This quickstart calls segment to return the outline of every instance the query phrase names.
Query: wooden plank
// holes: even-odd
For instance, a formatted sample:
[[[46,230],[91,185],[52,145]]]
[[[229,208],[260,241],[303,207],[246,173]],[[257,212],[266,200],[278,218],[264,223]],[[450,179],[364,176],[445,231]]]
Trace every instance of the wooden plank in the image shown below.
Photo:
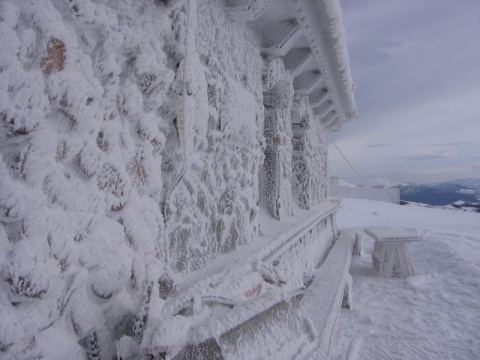
[[[315,330],[318,346],[311,356],[315,359],[327,359],[333,334],[342,304],[344,295],[344,290],[350,265],[356,234],[351,232],[343,232],[339,237],[330,251],[325,261],[318,269],[313,280],[300,304],[300,309],[304,315],[310,319]]]

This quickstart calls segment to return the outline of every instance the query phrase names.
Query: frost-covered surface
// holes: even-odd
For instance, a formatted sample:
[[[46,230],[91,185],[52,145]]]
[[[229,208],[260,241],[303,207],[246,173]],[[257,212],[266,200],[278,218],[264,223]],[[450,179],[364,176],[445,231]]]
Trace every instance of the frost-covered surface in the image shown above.
[[[2,265],[0,283],[0,354],[12,358],[133,358],[148,354],[160,357],[177,354],[188,341],[201,341],[202,329],[216,335],[229,331],[266,310],[251,300],[268,303],[267,292],[277,305],[305,286],[334,239],[336,205],[326,200],[327,160],[326,131],[305,103],[300,115],[310,117],[308,126],[300,135],[292,133],[293,102],[292,76],[284,69],[282,59],[262,59],[258,35],[245,24],[232,22],[215,0],[193,1],[11,0],[0,3],[0,259]],[[294,163],[292,137],[298,136],[305,150],[300,157],[309,172],[305,179]],[[270,2],[255,0],[254,17]],[[289,328],[281,335],[287,340]]]
[[[333,94],[333,99],[336,104],[340,117],[340,122],[342,123],[357,116],[357,112],[353,92],[355,86],[352,79],[350,69],[350,61],[348,55],[345,31],[342,18],[342,12],[339,0],[326,1],[324,0],[291,0],[291,3],[299,16],[301,26],[310,44],[316,44],[312,51],[316,60],[320,65],[320,69],[325,79],[328,90]]]
[[[477,359],[480,352],[480,309],[478,301],[480,297],[480,214],[410,206],[403,206],[366,200],[343,199],[337,222],[341,228],[354,228],[361,232],[364,226],[386,226],[412,228],[424,232],[423,240],[409,243],[409,249],[416,275],[403,279],[386,279],[373,275],[371,255],[374,239],[362,234],[362,257],[354,257],[350,271],[353,278],[353,310],[342,310],[339,320],[331,354],[332,359]]]
[[[293,145],[293,178],[294,184],[293,189],[293,193],[298,203],[302,208],[307,209],[314,204],[323,202],[326,198],[328,180],[327,161],[327,146],[328,142],[325,133],[318,122],[314,120],[305,98],[299,97],[295,97],[292,113]]]
[[[402,241],[417,241],[422,240],[422,235],[418,233],[418,231],[414,229],[406,229],[397,227],[379,226],[369,227],[364,228],[364,230],[367,234],[379,242]]]
[[[318,342],[318,348],[314,358],[319,359],[326,359],[329,352],[333,334],[341,307],[346,307],[350,308],[349,297],[349,291],[345,294],[344,289],[351,286],[351,276],[348,274],[354,246],[355,234],[351,232],[345,231],[338,238],[329,253],[327,258],[316,271],[312,283],[306,292],[300,303],[300,307],[305,315],[308,316],[312,324],[312,328],[315,329],[315,337]]]
[[[264,12],[271,4],[273,0],[225,0],[225,11],[230,18],[236,21],[241,22],[245,22],[254,20],[261,16]]]
[[[193,129],[186,153],[181,160],[181,166],[172,161],[173,171],[177,177],[167,200],[168,260],[177,271],[189,271],[204,266],[216,254],[231,251],[239,245],[250,242],[259,232],[259,190],[258,175],[263,159],[263,116],[261,75],[263,66],[258,47],[254,43],[253,34],[227,19],[221,8],[216,5],[216,0],[198,2],[198,7],[193,2],[188,2],[186,20],[187,56],[185,63],[188,81],[184,102],[180,107],[190,112],[184,129]]]
[[[283,313],[284,302],[299,294],[308,284],[316,266],[322,262],[333,240],[334,226],[333,217],[337,204],[324,204],[307,211],[296,208],[294,216],[287,218],[280,224],[272,219],[262,222],[263,235],[256,241],[238,248],[238,250],[218,258],[199,272],[192,273],[179,280],[176,295],[167,301],[157,314],[162,319],[147,329],[149,341],[153,349],[167,349],[168,355],[176,355],[187,343],[196,344],[195,351],[205,348],[215,339],[214,343],[221,345],[223,356],[234,359],[240,358],[249,359],[256,354],[268,354],[276,359],[281,352],[279,346],[285,343],[274,339],[290,339],[297,329],[304,328],[303,321],[299,321],[294,308],[287,307],[294,313]],[[265,339],[273,339],[267,346],[255,336],[256,331],[261,331]],[[277,320],[278,316],[293,322],[279,324]],[[302,338],[301,343],[312,341]],[[181,330],[184,325],[184,331],[172,331],[172,329]],[[308,331],[302,335],[308,337]],[[189,334],[188,327],[192,328]]]
[[[174,127],[168,113],[175,108],[171,93],[177,58],[182,56],[168,19],[178,11],[153,2],[117,3],[113,7],[102,1],[6,1],[1,4],[0,106],[1,112],[0,135],[0,204],[1,208],[0,253],[2,258],[0,348],[10,356],[21,358],[81,358],[87,347],[92,355],[100,342],[103,357],[110,358],[116,351],[113,336],[131,332],[133,321],[141,302],[142,289],[153,275],[158,276],[165,265],[164,246],[164,222],[161,205],[164,195],[162,160]]]

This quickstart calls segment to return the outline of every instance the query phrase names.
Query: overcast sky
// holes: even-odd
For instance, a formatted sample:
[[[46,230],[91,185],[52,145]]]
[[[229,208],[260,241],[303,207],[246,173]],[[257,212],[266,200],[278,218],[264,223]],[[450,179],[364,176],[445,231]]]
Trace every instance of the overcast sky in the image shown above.
[[[395,181],[433,182],[469,177],[480,177],[480,0],[341,0],[353,78],[358,85],[355,96],[360,116],[344,125],[341,130],[330,136],[363,178],[386,178]],[[346,178],[356,177],[334,147],[329,146],[331,175]]]

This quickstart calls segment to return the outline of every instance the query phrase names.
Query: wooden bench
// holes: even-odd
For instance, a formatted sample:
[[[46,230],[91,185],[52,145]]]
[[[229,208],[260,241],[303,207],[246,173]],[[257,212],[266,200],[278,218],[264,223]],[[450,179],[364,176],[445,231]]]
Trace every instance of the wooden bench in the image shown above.
[[[198,328],[196,334],[208,334],[208,339],[188,345],[175,359],[315,359],[327,359],[333,334],[341,307],[351,308],[351,277],[348,273],[354,248],[358,256],[360,251],[360,235],[350,232],[343,232],[336,240],[323,264],[315,271],[313,280],[303,292],[282,296],[273,293],[264,295],[243,304],[236,305],[226,316],[211,321],[203,328]]]
[[[300,304],[300,309],[304,315],[310,319],[316,332],[316,345],[305,358],[314,359],[327,359],[334,331],[341,307],[351,309],[351,289],[352,281],[349,271],[352,255],[360,256],[360,236],[352,232],[342,232],[330,251],[326,260],[318,269],[313,280]]]

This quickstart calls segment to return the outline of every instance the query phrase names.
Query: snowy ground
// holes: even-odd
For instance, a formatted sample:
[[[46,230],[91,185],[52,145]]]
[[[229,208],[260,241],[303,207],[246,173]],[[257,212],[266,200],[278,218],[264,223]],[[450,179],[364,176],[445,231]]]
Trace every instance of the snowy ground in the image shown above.
[[[339,228],[357,228],[362,234],[362,256],[354,259],[350,270],[353,278],[353,310],[342,310],[337,326],[335,339],[330,352],[332,359],[480,359],[480,214],[450,210],[434,209],[354,199],[344,199],[338,217]],[[409,244],[409,248],[416,274],[406,279],[385,279],[374,275],[372,271],[371,256],[374,241],[363,232],[363,226],[401,226],[418,229],[424,233],[423,241]]]

